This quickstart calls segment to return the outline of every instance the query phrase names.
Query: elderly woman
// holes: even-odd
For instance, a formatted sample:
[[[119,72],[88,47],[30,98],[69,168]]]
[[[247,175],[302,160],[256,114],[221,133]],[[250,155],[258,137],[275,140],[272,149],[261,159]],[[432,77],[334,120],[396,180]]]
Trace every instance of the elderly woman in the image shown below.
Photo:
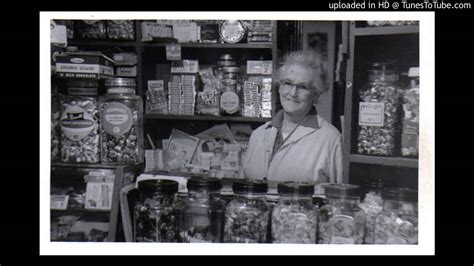
[[[312,51],[290,53],[276,74],[276,80],[279,87],[280,101],[283,109],[276,113],[273,119],[256,129],[251,135],[246,155],[243,163],[245,178],[256,179],[266,178],[271,181],[304,181],[316,184],[323,183],[342,183],[342,159],[341,134],[335,127],[318,115],[314,105],[321,94],[326,91],[324,71],[320,55]]]

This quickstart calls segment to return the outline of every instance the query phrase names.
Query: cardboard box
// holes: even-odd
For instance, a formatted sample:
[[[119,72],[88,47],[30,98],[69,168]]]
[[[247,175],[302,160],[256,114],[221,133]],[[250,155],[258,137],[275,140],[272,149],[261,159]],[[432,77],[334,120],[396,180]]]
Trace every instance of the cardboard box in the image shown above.
[[[96,79],[114,77],[114,61],[106,56],[100,53],[94,52],[81,52],[79,53],[64,53],[56,57],[56,70],[57,74],[61,77],[84,78],[96,78]]]
[[[136,66],[131,67],[129,66],[123,66],[121,67],[117,67],[116,70],[116,76],[123,77],[136,77],[137,75],[137,70]]]

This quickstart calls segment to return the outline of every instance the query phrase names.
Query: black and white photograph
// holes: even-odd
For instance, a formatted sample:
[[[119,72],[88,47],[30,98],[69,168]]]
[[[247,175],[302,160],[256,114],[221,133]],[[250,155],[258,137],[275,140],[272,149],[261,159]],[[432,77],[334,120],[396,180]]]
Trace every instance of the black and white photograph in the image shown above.
[[[168,255],[204,254],[223,255],[239,254],[260,255],[433,255],[434,248],[434,12],[207,12],[40,12],[40,102],[41,112],[40,253],[46,255],[82,254],[103,255],[133,254]]]

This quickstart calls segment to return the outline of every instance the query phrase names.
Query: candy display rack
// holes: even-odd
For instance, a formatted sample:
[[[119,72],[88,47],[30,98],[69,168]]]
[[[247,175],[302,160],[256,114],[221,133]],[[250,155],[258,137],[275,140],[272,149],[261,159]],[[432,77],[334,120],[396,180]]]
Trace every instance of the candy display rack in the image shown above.
[[[385,174],[394,179],[418,178],[418,159],[398,155],[390,156],[383,156],[359,154],[357,149],[359,112],[359,93],[367,79],[366,69],[370,63],[377,62],[395,61],[401,72],[407,72],[409,67],[419,66],[419,25],[368,27],[361,21],[343,22],[343,30],[346,34],[342,41],[348,55],[344,111],[344,129],[343,170],[345,183],[357,183],[357,171],[362,176],[372,173],[379,174]],[[361,171],[363,168],[368,169],[373,168],[377,170]],[[404,184],[401,180],[397,185]],[[417,183],[412,181],[409,183]]]

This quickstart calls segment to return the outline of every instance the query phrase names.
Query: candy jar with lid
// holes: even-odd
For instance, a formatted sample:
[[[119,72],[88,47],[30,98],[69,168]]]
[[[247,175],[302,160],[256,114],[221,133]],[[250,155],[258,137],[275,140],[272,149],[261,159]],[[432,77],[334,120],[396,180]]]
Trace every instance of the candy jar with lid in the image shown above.
[[[398,82],[398,73],[391,69],[393,64],[383,63],[373,63],[368,72],[368,82],[359,92],[360,99],[359,108],[359,124],[357,150],[359,154],[379,155],[392,156],[397,155],[400,141],[400,122],[402,94]]]
[[[301,182],[285,182],[278,184],[278,188],[279,198],[278,202],[272,211],[271,223],[272,239],[273,243],[293,243],[316,244],[317,219],[317,208],[313,204],[312,196],[314,192],[314,185],[312,184]]]
[[[138,183],[138,189],[140,193],[140,198],[134,206],[134,224],[135,242],[179,242],[179,205],[177,201],[178,182],[170,180],[143,180]]]
[[[376,218],[375,227],[375,244],[418,244],[418,206],[417,191],[407,188],[390,188],[382,192],[383,204],[383,209]]]
[[[60,128],[61,158],[61,162],[86,163],[99,163],[100,159],[99,130],[100,126],[98,96],[97,97],[99,84],[97,80],[87,79],[71,79],[66,81],[67,91],[67,95],[60,98],[60,109],[61,115],[59,119]]]
[[[362,244],[364,239],[365,213],[359,208],[360,196],[360,187],[356,185],[346,184],[329,184],[325,186],[325,191],[327,204],[320,209],[318,228],[318,244]]]
[[[270,220],[270,208],[266,200],[266,194],[268,187],[267,183],[264,181],[246,180],[238,180],[233,182],[233,191],[234,195],[232,201],[227,205],[225,214],[224,237],[224,242],[243,243],[263,243],[267,242],[267,231]]]
[[[102,129],[101,133],[102,161],[105,163],[119,163],[134,164],[143,162],[144,153],[143,148],[143,102],[141,97],[135,94],[135,80],[128,78],[113,78],[105,81],[105,85],[107,89],[107,94],[101,98],[100,111],[101,123]]]
[[[187,180],[188,196],[182,205],[180,212],[180,235],[183,242],[223,242],[223,226],[225,207],[225,203],[220,196],[220,190],[222,186],[221,180],[217,178],[207,177],[200,177],[194,176]]]

